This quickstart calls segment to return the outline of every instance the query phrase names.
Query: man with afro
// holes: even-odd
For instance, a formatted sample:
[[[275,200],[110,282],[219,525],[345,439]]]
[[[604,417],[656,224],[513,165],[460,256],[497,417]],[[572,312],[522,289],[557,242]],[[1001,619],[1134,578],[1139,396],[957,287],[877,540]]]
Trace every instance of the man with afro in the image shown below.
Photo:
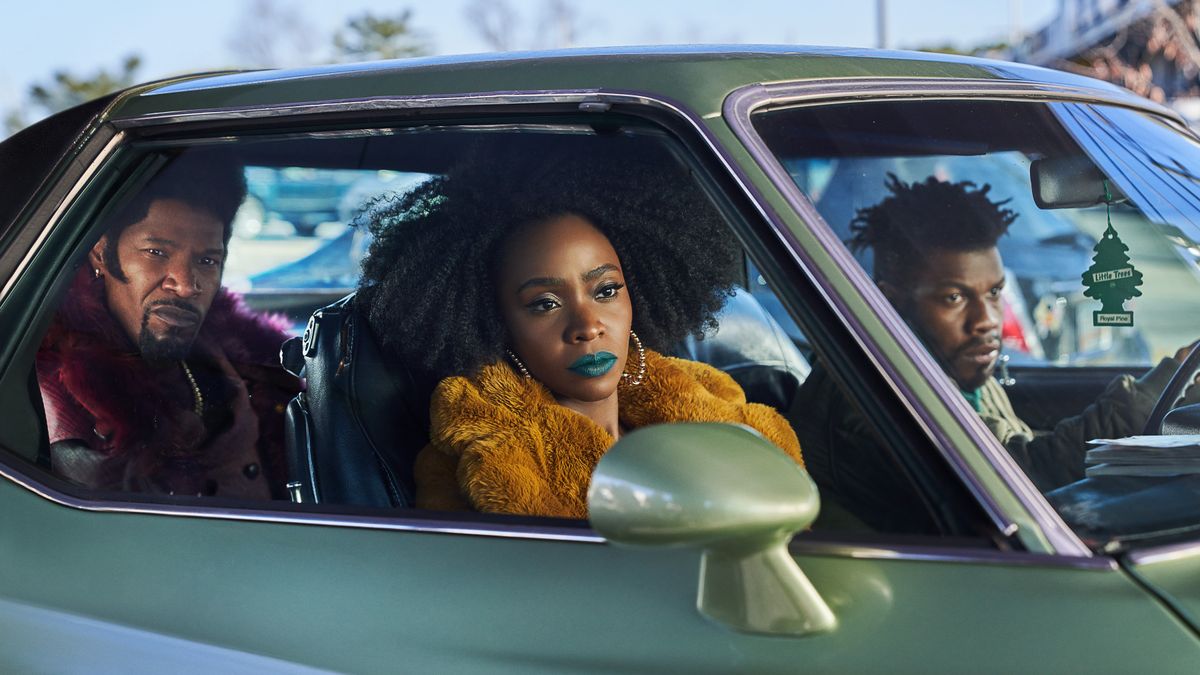
[[[908,185],[891,174],[885,184],[890,194],[878,204],[859,210],[851,226],[850,247],[857,252],[869,249],[874,253],[874,277],[880,289],[923,342],[997,438],[1043,492],[1083,478],[1087,440],[1138,434],[1186,350],[1161,363],[1140,379],[1125,375],[1115,378],[1095,402],[1078,415],[1060,420],[1052,430],[1034,431],[1016,415],[1006,393],[993,376],[1000,355],[1004,287],[1008,281],[997,245],[1018,214],[987,197],[991,186],[978,187],[970,182],[945,182],[932,177]],[[800,435],[810,473],[825,493],[868,522],[880,523],[878,510],[896,506],[888,494],[898,489],[895,472],[880,467],[883,456],[864,421],[825,373],[815,369],[800,394],[811,408]]]

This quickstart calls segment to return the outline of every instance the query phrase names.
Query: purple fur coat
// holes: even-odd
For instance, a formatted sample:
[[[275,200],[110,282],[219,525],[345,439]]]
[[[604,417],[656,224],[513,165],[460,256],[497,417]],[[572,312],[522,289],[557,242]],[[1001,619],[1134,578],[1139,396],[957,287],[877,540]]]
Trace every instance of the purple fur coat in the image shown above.
[[[155,364],[142,359],[104,303],[102,281],[93,279],[86,267],[78,273],[37,354],[37,373],[46,412],[54,469],[68,479],[98,489],[175,492],[283,498],[286,468],[283,457],[283,414],[287,403],[302,387],[300,381],[279,366],[279,349],[286,337],[282,318],[257,313],[247,308],[239,296],[223,288],[213,302],[194,345],[193,354],[223,354],[244,384],[258,433],[248,413],[235,417],[230,427],[240,427],[242,434],[209,429],[192,410],[192,400],[178,363]],[[56,445],[75,454],[65,459],[55,455]],[[226,391],[236,390],[237,383],[227,382]],[[255,481],[252,491],[242,484],[249,480]],[[87,470],[71,468],[90,464]]]

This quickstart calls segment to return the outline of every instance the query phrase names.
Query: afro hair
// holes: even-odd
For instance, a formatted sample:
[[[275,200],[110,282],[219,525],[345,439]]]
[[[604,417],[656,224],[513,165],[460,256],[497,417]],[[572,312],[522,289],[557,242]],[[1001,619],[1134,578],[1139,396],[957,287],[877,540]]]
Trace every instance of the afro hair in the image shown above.
[[[508,338],[495,294],[499,256],[506,239],[522,227],[570,213],[585,218],[608,238],[621,261],[634,312],[633,327],[648,347],[666,350],[687,336],[715,327],[714,313],[721,308],[741,274],[741,251],[723,218],[686,168],[666,153],[609,152],[596,143],[585,152],[566,152],[536,145],[512,143],[506,146],[477,146],[448,171],[391,200],[378,200],[364,215],[374,239],[366,259],[357,301],[384,350],[434,375],[469,374],[503,356]]]

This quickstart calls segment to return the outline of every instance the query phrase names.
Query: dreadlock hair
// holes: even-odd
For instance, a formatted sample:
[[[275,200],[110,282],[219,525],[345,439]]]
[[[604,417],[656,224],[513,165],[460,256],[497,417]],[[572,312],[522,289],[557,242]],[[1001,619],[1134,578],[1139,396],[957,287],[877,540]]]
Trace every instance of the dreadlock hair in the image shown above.
[[[673,160],[661,161],[596,150],[551,156],[523,147],[521,151],[481,153],[478,148],[465,161],[393,201],[381,200],[365,213],[374,240],[365,259],[357,301],[384,351],[439,377],[474,373],[479,367],[501,359],[508,339],[495,292],[503,243],[521,228],[569,214],[585,218],[608,238],[621,262],[632,307],[634,328],[647,347],[665,349],[687,336],[715,327],[714,313],[721,308],[740,276],[741,252],[722,217],[685,169]]]
[[[971,181],[951,183],[929,177],[921,182],[905,183],[889,172],[885,185],[891,194],[876,205],[859,209],[850,227],[852,235],[847,242],[853,251],[859,252],[869,247],[874,251],[874,276],[877,281],[903,283],[931,249],[968,252],[994,247],[1018,215],[1002,206],[1010,200],[994,202],[987,198],[991,186],[985,183],[980,189]]]

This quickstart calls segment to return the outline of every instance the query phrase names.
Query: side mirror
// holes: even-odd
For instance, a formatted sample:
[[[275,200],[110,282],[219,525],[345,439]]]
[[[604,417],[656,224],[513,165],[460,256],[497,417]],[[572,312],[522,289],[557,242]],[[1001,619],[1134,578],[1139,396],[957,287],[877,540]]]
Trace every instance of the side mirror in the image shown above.
[[[806,471],[754,431],[735,425],[689,423],[644,427],[624,437],[605,454],[594,472],[588,494],[590,522],[595,530],[617,545],[691,547],[702,552],[697,608],[703,615],[742,632],[796,636],[830,631],[837,625],[835,616],[786,549],[793,534],[811,525],[820,507],[816,488]]]
[[[1091,159],[1082,155],[1033,160],[1030,166],[1031,185],[1035,202],[1040,209],[1078,208],[1092,206],[1104,203],[1106,178]],[[1114,204],[1128,199],[1113,182],[1108,181],[1108,188]]]

